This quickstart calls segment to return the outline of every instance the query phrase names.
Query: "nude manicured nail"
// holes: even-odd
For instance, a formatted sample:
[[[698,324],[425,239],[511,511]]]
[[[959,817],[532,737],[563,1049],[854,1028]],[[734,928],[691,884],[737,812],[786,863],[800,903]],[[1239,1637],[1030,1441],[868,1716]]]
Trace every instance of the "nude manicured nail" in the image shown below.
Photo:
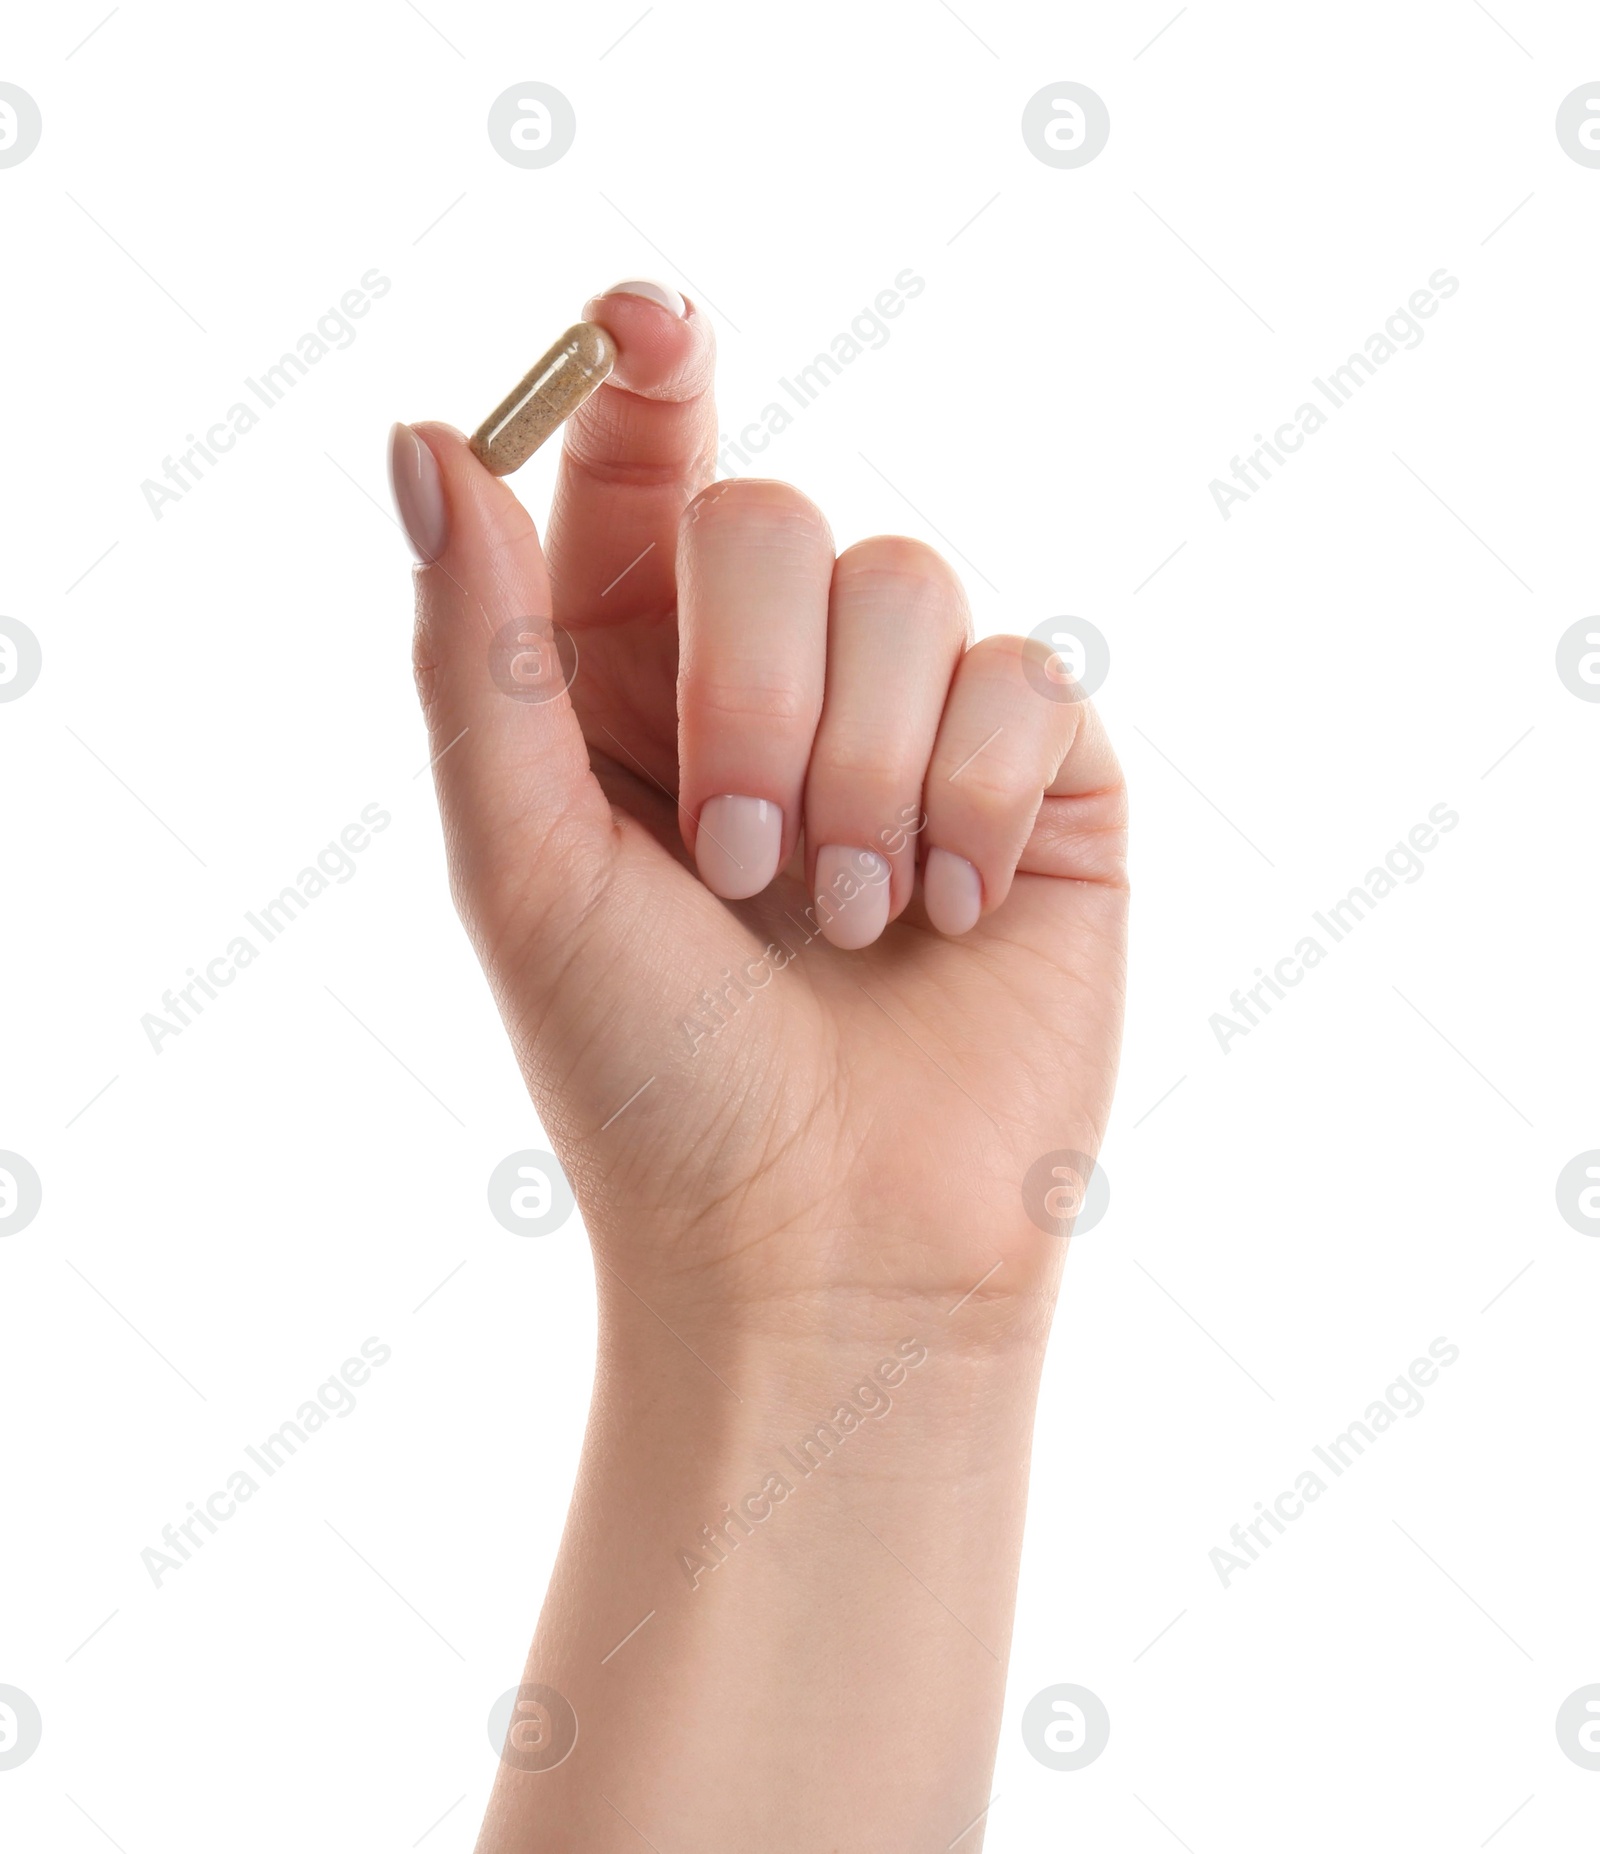
[[[977,870],[969,861],[951,852],[935,848],[928,852],[923,872],[924,904],[933,927],[945,935],[958,936],[969,932],[980,917],[983,897],[981,879]]]
[[[397,422],[390,433],[389,460],[390,484],[400,522],[415,554],[423,563],[434,561],[444,550],[447,533],[447,512],[438,464],[431,449],[410,426]]]
[[[706,886],[723,899],[734,900],[749,898],[766,888],[778,871],[783,831],[782,808],[766,800],[740,795],[720,795],[707,800],[701,809],[696,842],[696,856],[699,873]]]
[[[862,849],[828,845],[817,852],[815,879],[815,907],[822,934],[831,944],[843,950],[858,950],[877,940],[887,924],[890,902],[890,870],[887,861],[878,854]]]
[[[640,297],[657,303],[679,319],[684,319],[688,308],[682,296],[668,286],[649,280],[626,280],[611,285],[602,295],[627,294]]]

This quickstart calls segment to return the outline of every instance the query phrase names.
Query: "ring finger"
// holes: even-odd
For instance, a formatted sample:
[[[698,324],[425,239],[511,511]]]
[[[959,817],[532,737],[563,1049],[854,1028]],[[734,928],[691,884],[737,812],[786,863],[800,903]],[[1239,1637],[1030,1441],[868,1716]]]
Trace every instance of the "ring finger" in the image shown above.
[[[920,542],[884,535],[859,543],[841,555],[834,568],[830,600],[825,699],[806,788],[805,810],[808,874],[820,931],[831,943],[847,950],[869,945],[909,903],[914,885],[923,777],[933,748],[950,678],[968,637],[969,621],[961,586],[944,560]]]

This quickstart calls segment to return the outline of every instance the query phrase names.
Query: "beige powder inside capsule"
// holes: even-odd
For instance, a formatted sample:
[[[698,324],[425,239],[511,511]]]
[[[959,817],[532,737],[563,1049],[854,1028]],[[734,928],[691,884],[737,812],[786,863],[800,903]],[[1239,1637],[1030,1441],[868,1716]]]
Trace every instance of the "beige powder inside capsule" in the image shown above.
[[[617,349],[608,333],[594,323],[580,323],[569,328],[535,364],[471,436],[469,447],[490,472],[501,477],[518,469],[612,372]]]

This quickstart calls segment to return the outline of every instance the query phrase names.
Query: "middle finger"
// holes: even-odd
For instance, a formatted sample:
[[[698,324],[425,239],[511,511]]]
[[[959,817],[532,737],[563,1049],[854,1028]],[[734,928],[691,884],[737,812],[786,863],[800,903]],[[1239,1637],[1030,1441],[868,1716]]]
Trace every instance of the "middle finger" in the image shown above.
[[[821,513],[800,492],[780,482],[744,479],[717,484],[694,500],[680,524],[677,555],[679,650],[679,805],[684,836],[707,886],[727,900],[759,894],[792,854],[800,833],[805,775],[823,698],[829,588],[834,559],[831,533]]]

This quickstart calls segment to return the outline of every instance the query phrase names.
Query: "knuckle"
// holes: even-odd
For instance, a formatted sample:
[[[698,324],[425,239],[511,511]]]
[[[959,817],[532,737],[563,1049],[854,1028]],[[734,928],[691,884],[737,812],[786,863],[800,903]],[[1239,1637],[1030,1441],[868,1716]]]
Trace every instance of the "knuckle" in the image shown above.
[[[1042,666],[1050,656],[1049,647],[1027,637],[1011,635],[997,635],[978,640],[967,653],[962,666],[964,674],[980,676],[1010,686],[1021,682],[1024,662],[1035,658]]]
[[[965,636],[969,629],[967,603],[960,579],[941,555],[924,543],[906,536],[875,536],[847,548],[834,565],[834,590],[858,604],[883,605],[899,616],[948,628]]]
[[[950,772],[941,772],[942,787],[965,805],[989,815],[1010,814],[1039,801],[1042,796],[1042,784],[1035,773],[1018,769],[999,761],[982,762],[982,758],[962,768],[958,760]]]
[[[1045,863],[1051,872],[1127,890],[1129,886],[1128,852],[1129,824],[1126,793],[1118,788],[1072,798],[1046,798],[1032,829],[1029,846],[1029,856]]]
[[[812,762],[812,779],[849,795],[915,792],[920,782],[919,774],[906,757],[896,752],[892,742],[856,735],[825,734],[819,738]]]
[[[908,581],[928,581],[943,586],[960,586],[957,576],[938,552],[923,541],[900,535],[877,535],[855,543],[839,556],[836,572],[844,576],[879,574]]]
[[[720,720],[758,720],[786,729],[814,728],[818,711],[817,698],[794,679],[757,670],[732,678],[688,678],[680,696],[683,712],[714,726]]]
[[[831,553],[832,539],[827,523],[817,506],[791,485],[775,480],[746,478],[714,483],[690,501],[680,521],[683,536],[704,541],[709,535],[728,536],[765,546],[786,544],[805,552],[825,544]]]
[[[603,391],[593,394],[567,423],[563,443],[563,463],[603,487],[654,488],[679,484],[685,476],[685,460],[677,448],[662,441],[650,416],[657,407],[641,404],[630,395]]]
[[[419,618],[414,631],[412,649],[412,673],[423,716],[431,718],[440,698],[441,676],[440,653],[430,624],[423,618]]]
[[[535,520],[515,497],[495,496],[483,518],[479,543],[491,560],[496,562],[508,555],[520,554],[531,547],[537,557],[539,549],[539,538]]]
[[[1036,807],[1042,797],[1045,781],[1039,766],[1033,762],[1020,738],[1007,739],[1003,728],[988,739],[966,738],[939,747],[928,784],[932,793],[943,794],[970,809],[978,809],[987,815],[1010,814],[1027,807]]]

